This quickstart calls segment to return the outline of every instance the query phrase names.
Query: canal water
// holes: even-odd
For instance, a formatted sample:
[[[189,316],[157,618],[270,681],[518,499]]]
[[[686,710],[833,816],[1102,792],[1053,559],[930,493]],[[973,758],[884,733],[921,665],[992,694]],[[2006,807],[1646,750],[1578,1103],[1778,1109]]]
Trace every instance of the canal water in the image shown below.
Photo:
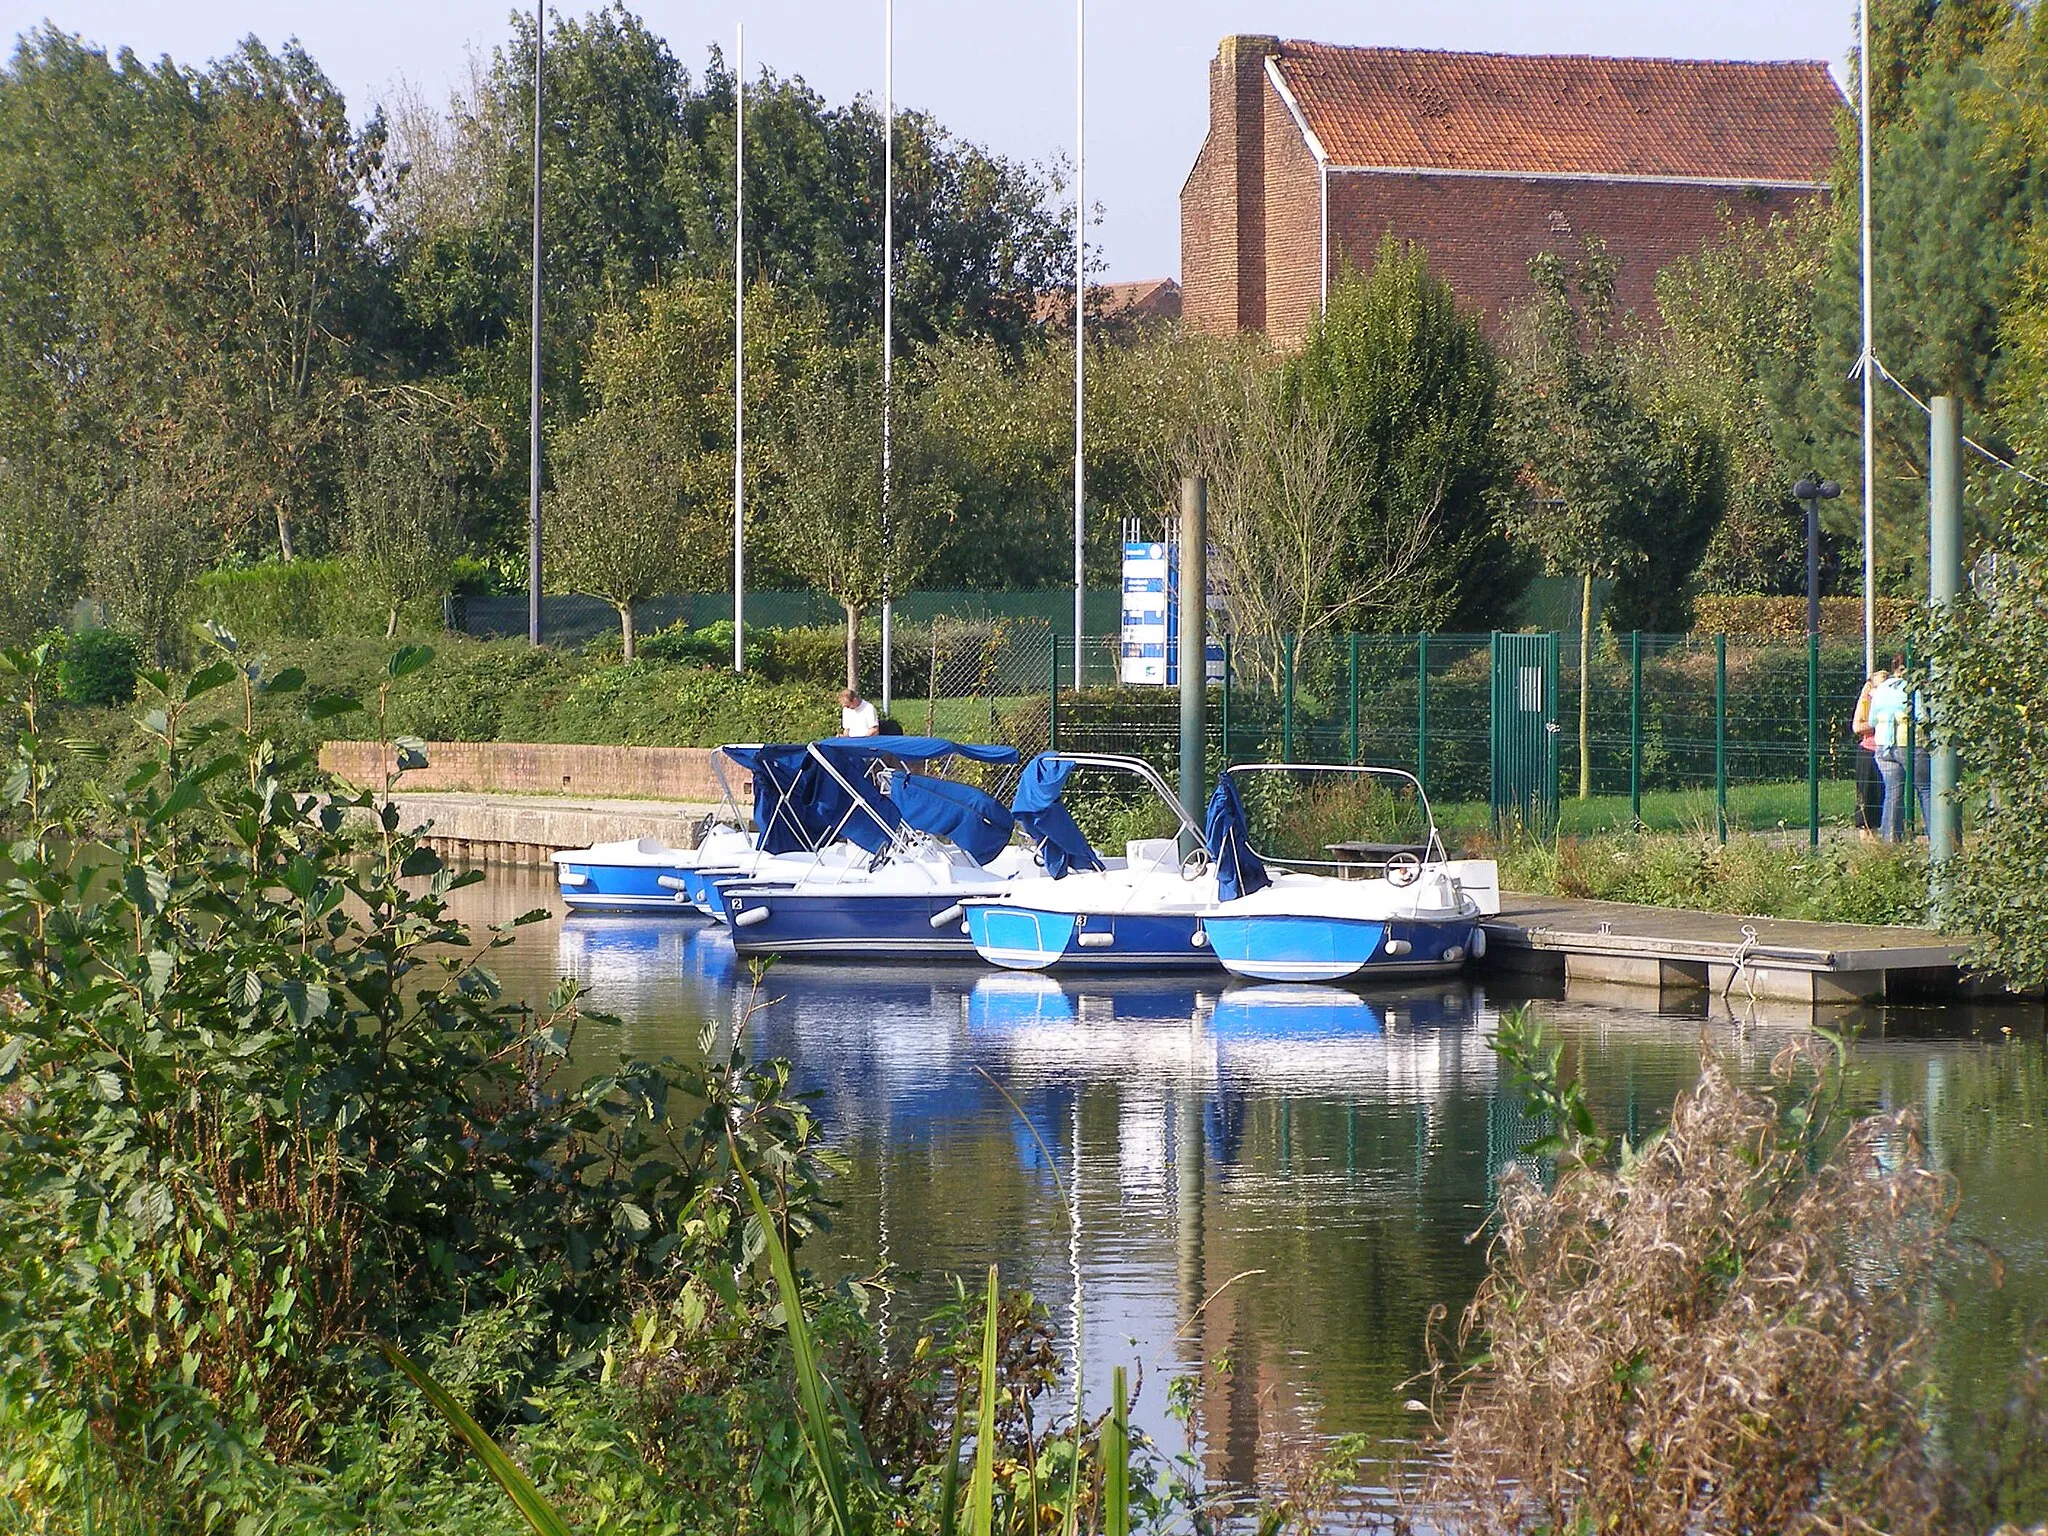
[[[960,1275],[977,1286],[991,1262],[1046,1303],[1067,1352],[1080,1309],[1085,1387],[1099,1405],[1118,1363],[1141,1382],[1137,1418],[1165,1449],[1188,1449],[1187,1432],[1164,1411],[1171,1378],[1196,1377],[1193,1452],[1210,1487],[1226,1494],[1287,1484],[1337,1436],[1362,1435],[1372,1449],[1364,1485],[1346,1500],[1360,1524],[1390,1511],[1419,1429],[1411,1379],[1426,1366],[1425,1319],[1439,1303],[1455,1318],[1481,1275],[1492,1182],[1535,1136],[1487,1045],[1502,1008],[1527,1000],[1585,1079],[1602,1125],[1640,1135],[1660,1123],[1710,1050],[1748,1079],[1803,1025],[1791,1018],[1668,1013],[1513,990],[1490,978],[1363,994],[1323,987],[1231,985],[1220,977],[1071,981],[957,965],[786,965],[772,970],[749,1013],[750,982],[720,930],[687,920],[562,914],[545,872],[498,869],[457,897],[462,916],[481,923],[548,906],[556,919],[524,929],[496,966],[509,995],[539,999],[565,974],[622,1023],[584,1029],[576,1054],[594,1070],[622,1055],[684,1058],[744,1015],[754,1055],[788,1057],[849,1170],[833,1182],[834,1224],[804,1255],[826,1277],[896,1274],[887,1324],[899,1342]],[[1983,1268],[1954,1276],[1939,1321],[1957,1440],[1968,1442],[1970,1414],[1995,1398],[2035,1319],[2048,1316],[2048,1079],[2039,1008],[1862,1009],[1830,1019],[1853,1030],[1852,1093],[1864,1107],[1918,1106],[1934,1160],[1961,1182],[1961,1229],[2003,1255],[2002,1286]]]

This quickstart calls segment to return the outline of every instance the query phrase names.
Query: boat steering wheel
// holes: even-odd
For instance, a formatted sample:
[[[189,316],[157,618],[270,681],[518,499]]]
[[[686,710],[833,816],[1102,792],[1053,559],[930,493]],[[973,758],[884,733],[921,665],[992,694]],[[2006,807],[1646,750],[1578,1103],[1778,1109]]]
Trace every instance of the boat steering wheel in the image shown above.
[[[1393,886],[1403,888],[1414,884],[1422,875],[1422,859],[1412,852],[1404,851],[1390,855],[1384,867],[1385,878]]]
[[[1210,860],[1207,848],[1198,844],[1182,861],[1180,867],[1180,876],[1185,881],[1192,881],[1199,878],[1209,867]]]

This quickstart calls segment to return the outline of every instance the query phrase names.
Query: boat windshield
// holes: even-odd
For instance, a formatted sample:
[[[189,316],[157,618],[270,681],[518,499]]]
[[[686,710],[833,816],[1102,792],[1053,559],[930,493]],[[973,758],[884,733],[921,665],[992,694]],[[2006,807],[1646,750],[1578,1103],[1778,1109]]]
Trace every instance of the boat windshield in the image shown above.
[[[1426,863],[1441,861],[1446,855],[1425,793],[1415,777],[1401,770],[1352,765],[1264,764],[1235,766],[1229,772],[1242,797],[1251,848],[1262,861],[1289,869],[1355,876],[1378,876],[1391,861]]]

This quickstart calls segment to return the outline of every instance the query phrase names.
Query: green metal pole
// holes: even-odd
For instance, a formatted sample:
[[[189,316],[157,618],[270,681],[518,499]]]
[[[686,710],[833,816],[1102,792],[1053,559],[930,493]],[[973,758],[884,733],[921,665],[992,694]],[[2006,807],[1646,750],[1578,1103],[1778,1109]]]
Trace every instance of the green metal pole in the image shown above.
[[[1348,731],[1348,762],[1355,766],[1359,760],[1358,663],[1358,636],[1354,633],[1348,636],[1348,680],[1349,702]]]
[[[1716,662],[1715,729],[1715,770],[1718,840],[1723,843],[1727,842],[1728,832],[1727,793],[1728,787],[1726,721],[1727,707],[1726,634],[1717,634],[1715,638]]]
[[[1284,667],[1283,694],[1283,760],[1293,762],[1294,718],[1294,670],[1295,636],[1283,636],[1283,663]]]
[[[1810,633],[1808,637],[1807,692],[1807,754],[1809,845],[1818,848],[1820,837],[1819,750],[1819,635]]]
[[[1558,802],[1561,731],[1555,718],[1560,669],[1560,638],[1556,631],[1549,633],[1546,655],[1545,696],[1547,703],[1546,733],[1548,741],[1547,782],[1544,788],[1544,804],[1539,818],[1547,832],[1556,827],[1558,820]]]
[[[1641,827],[1642,730],[1641,725],[1642,664],[1640,629],[1631,631],[1630,774],[1631,827]]]
[[[1962,528],[1963,478],[1959,406],[1953,397],[1938,396],[1931,400],[1929,602],[1938,612],[1960,596],[1964,587]],[[1929,862],[1942,864],[1959,849],[1961,834],[1961,808],[1957,798],[1960,765],[1954,748],[1936,731],[1930,765]]]
[[[1426,795],[1428,786],[1428,702],[1429,688],[1428,665],[1428,634],[1422,633],[1417,636],[1417,697],[1416,776]]]

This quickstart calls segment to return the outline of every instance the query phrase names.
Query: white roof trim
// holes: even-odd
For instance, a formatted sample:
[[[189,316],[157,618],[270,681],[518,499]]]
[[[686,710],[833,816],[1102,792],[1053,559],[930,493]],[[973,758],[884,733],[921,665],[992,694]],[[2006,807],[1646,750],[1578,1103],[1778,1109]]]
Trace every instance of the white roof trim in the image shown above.
[[[1265,58],[1265,67],[1268,78],[1287,107],[1296,125],[1318,163],[1326,168],[1329,164],[1329,157],[1318,137],[1310,127],[1297,100],[1281,74],[1277,55],[1268,54]]]
[[[1398,175],[1495,179],[1529,181],[1596,182],[1655,185],[1671,185],[1814,192],[1831,190],[1828,182],[1750,178],[1613,173],[1582,171],[1488,170],[1422,166],[1344,165],[1327,164],[1328,171],[1341,174]]]

